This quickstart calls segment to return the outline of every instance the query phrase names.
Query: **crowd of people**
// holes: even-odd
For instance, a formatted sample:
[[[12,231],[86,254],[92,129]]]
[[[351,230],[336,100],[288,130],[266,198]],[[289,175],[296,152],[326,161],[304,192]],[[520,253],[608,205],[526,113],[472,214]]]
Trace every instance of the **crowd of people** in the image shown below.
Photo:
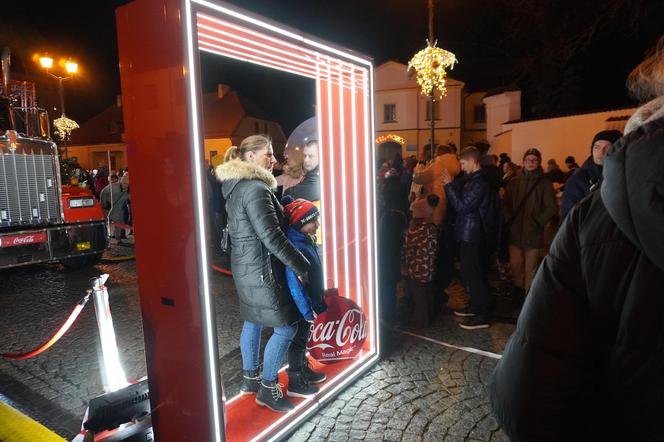
[[[645,102],[626,123],[625,132],[604,129],[588,137],[588,156],[580,167],[574,157],[565,158],[565,171],[551,158],[544,165],[541,152],[533,145],[515,162],[506,154],[490,155],[488,143],[471,144],[458,151],[454,145],[436,146],[431,159],[392,157],[377,167],[379,291],[382,321],[419,331],[427,327],[447,303],[445,291],[457,277],[467,297],[467,305],[453,311],[464,330],[489,328],[496,304],[495,291],[487,279],[491,269],[511,281],[509,295],[520,311],[517,327],[495,369],[489,396],[497,420],[512,440],[662,440],[657,418],[664,396],[664,383],[661,379],[664,325],[664,242],[661,235],[664,224],[664,36],[651,56],[631,73],[628,84],[634,95]],[[276,162],[269,138],[255,134],[227,152],[225,161],[210,176],[221,183],[213,198],[217,227],[227,225],[231,240],[230,258],[244,324],[240,341],[243,364],[243,394],[256,394],[256,403],[281,412],[293,409],[277,382],[277,371],[286,354],[289,360],[287,397],[314,395],[326,375],[311,370],[304,355],[312,321],[324,310],[322,268],[316,237],[319,226],[320,179],[318,169],[318,144],[314,138],[288,156],[277,179],[272,171]],[[264,326],[274,330],[264,351],[262,374],[259,370],[260,336]]]
[[[129,183],[129,169],[109,170],[105,163],[101,163],[98,169],[88,170],[77,166],[73,168],[72,174],[68,179],[68,185],[82,187],[89,189],[99,201],[109,226],[109,234],[111,243],[118,244],[126,237],[133,234],[131,204]]]
[[[659,424],[659,415],[664,406],[664,382],[661,375],[664,365],[664,301],[662,295],[664,284],[664,110],[664,35],[654,50],[629,76],[627,86],[634,97],[645,103],[632,114],[621,137],[616,133],[601,133],[593,139],[591,156],[566,182],[561,211],[562,225],[530,286],[528,299],[520,315],[517,326],[496,368],[490,388],[490,398],[495,416],[503,430],[515,441],[595,440],[600,441],[655,441],[664,439],[664,431]]]

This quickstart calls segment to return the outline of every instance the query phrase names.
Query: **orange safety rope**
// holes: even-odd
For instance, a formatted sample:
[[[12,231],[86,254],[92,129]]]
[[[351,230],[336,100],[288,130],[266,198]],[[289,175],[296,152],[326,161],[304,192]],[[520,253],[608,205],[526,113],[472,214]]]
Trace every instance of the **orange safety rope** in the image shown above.
[[[224,274],[228,276],[232,276],[232,272],[229,270],[223,268],[216,265],[212,265],[213,270],[214,270],[220,273]]]
[[[29,352],[17,354],[18,353],[1,353],[0,356],[6,359],[17,360],[23,360],[31,358],[38,355],[46,350],[56,343],[69,329],[73,324],[88,301],[91,293],[89,289],[87,293],[75,307],[67,319],[51,338],[35,349]]]

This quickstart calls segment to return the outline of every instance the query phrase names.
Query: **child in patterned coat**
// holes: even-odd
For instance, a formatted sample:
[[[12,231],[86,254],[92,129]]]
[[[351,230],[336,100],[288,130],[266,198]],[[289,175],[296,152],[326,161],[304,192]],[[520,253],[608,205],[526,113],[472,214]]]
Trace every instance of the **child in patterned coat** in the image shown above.
[[[435,195],[431,194],[426,198],[419,199],[411,204],[412,217],[409,228],[406,233],[405,240],[401,256],[401,272],[407,283],[408,291],[415,304],[412,321],[415,329],[421,329],[427,326],[429,322],[429,314],[433,305],[432,282],[434,277],[435,263],[438,245],[438,233],[436,225],[432,221],[434,210],[440,199]]]

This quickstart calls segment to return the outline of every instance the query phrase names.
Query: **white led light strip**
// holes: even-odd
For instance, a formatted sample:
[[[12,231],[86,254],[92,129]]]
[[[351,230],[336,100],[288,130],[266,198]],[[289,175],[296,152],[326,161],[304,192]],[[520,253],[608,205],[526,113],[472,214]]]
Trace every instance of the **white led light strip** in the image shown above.
[[[233,10],[219,6],[204,0],[192,0],[194,2],[247,22],[251,23],[298,41],[338,55],[346,59],[354,61],[366,66],[371,66],[371,62],[365,59],[348,54],[324,44],[286,30],[280,27],[269,24],[261,20],[254,18]],[[273,40],[279,44],[288,45],[300,51],[308,51],[315,55],[318,53],[272,37],[253,31],[241,27],[241,30],[254,33],[266,38]],[[215,22],[216,19],[207,15],[198,13],[198,14]]]
[[[376,225],[376,179],[374,175],[374,170],[373,161],[376,157],[374,138],[375,119],[374,108],[374,96],[371,92],[373,89],[373,66],[369,64],[369,69],[367,73],[368,80],[368,84],[364,91],[369,94],[365,101],[369,101],[368,110],[370,116],[370,120],[365,117],[365,121],[370,121],[370,128],[366,132],[366,146],[370,147],[371,156],[370,161],[366,161],[365,166],[368,184],[367,189],[371,188],[372,192],[367,196],[371,200],[367,205],[371,213],[367,214],[368,239],[367,252],[367,258],[369,265],[369,293],[374,294],[370,297],[370,311],[376,314],[375,321],[378,322],[380,317],[379,307],[379,303],[375,303],[377,293],[377,289],[375,268],[377,268],[377,256],[373,242],[373,238],[377,238]],[[380,334],[374,332],[377,330],[377,326],[370,329],[370,337],[375,338],[376,346],[376,352],[379,353],[380,349]]]
[[[222,427],[220,419],[220,396],[217,383],[218,377],[218,371],[216,357],[216,331],[213,326],[214,322],[212,304],[209,288],[208,262],[206,242],[205,219],[204,209],[206,205],[203,196],[204,192],[202,174],[203,166],[201,157],[200,134],[198,123],[198,110],[196,81],[198,74],[195,70],[196,63],[194,58],[195,50],[193,25],[190,2],[185,1],[185,14],[187,65],[187,78],[189,87],[190,109],[190,145],[194,160],[196,211],[198,252],[200,261],[198,266],[200,282],[203,297],[202,308],[204,327],[204,346],[207,359],[206,364],[207,380],[210,396],[208,400],[211,407],[212,436],[216,442],[222,442]]]
[[[347,181],[346,170],[348,166],[342,160],[341,171],[341,181],[342,203],[341,212],[343,228],[344,273],[343,288],[343,293],[346,298],[350,298],[349,263],[349,258],[348,254],[349,246],[347,217],[348,219],[347,202]],[[340,142],[339,144],[342,149],[347,146],[346,141],[345,121],[346,111],[344,92],[344,87],[338,87],[339,91],[339,104],[341,112],[338,116],[340,123]],[[339,70],[339,77],[343,76]],[[357,299],[361,302],[361,298],[358,297]]]
[[[315,80],[314,74],[309,72],[305,72],[282,63],[271,62],[267,63],[263,62],[260,56],[253,56],[242,52],[231,50],[227,48],[218,46],[207,42],[201,41],[200,44],[200,49],[220,55],[235,59],[241,61],[249,62],[273,69],[307,77]]]
[[[349,296],[349,257],[347,193],[347,169],[342,165],[341,184],[343,207],[337,211],[335,153],[343,153],[346,142],[346,124],[342,116],[340,134],[334,132],[333,112],[338,109],[333,105],[332,86],[339,87],[339,106],[343,114],[347,111],[343,88],[349,88],[351,99],[352,137],[353,154],[358,153],[357,106],[355,95],[358,90],[356,79],[361,83],[362,113],[364,132],[364,146],[358,146],[363,154],[350,164],[353,175],[353,189],[358,190],[359,163],[364,162],[366,192],[371,188],[375,194],[375,182],[372,171],[375,154],[371,136],[374,124],[373,102],[371,96],[372,79],[367,77],[373,74],[371,62],[351,55],[260,20],[204,0],[186,0],[187,10],[187,41],[189,45],[189,72],[193,74],[193,38],[190,3],[196,3],[295,40],[360,63],[371,70],[326,55],[324,59],[319,52],[303,48],[232,23],[219,20],[199,12],[197,18],[258,37],[262,41],[274,42],[279,48],[256,41],[252,45],[266,48],[269,53],[227,42],[201,31],[200,50],[306,77],[316,79],[317,117],[320,150],[329,154],[320,156],[321,183],[329,179],[331,198],[323,185],[321,189],[321,200],[322,210],[330,210],[332,222],[322,224],[323,233],[328,228],[332,229],[332,245],[323,240],[324,259],[327,260],[329,246],[333,247],[332,254],[333,286],[338,285],[339,271],[337,213],[341,213],[345,245],[344,255],[345,288]],[[319,402],[325,401],[358,376],[362,370],[375,362],[378,358],[379,344],[376,332],[378,318],[375,314],[378,307],[374,306],[375,264],[376,255],[373,250],[375,233],[375,200],[368,191],[366,197],[366,260],[369,277],[368,281],[370,334],[369,341],[376,344],[375,351],[361,351],[358,359],[322,387]],[[300,403],[293,411],[286,414],[260,433],[254,440],[266,438],[279,438],[290,431],[317,408],[318,404],[308,400]],[[192,129],[196,135],[192,145],[196,149],[195,160],[199,166],[196,172],[196,198],[200,223],[203,204],[200,149],[195,83],[190,74],[190,92],[194,108],[192,112]],[[355,270],[358,305],[362,303],[363,293],[361,281],[362,268],[360,264],[362,243],[359,218],[360,209],[358,199],[354,199],[354,214],[355,238],[352,242],[355,249]],[[202,276],[206,282],[203,295],[206,303],[205,326],[208,332],[212,322],[210,315],[210,298],[206,267]],[[289,56],[275,60],[275,53],[287,54],[283,47],[291,47],[295,51]],[[200,27],[223,34],[228,34],[204,23]],[[323,92],[328,99],[324,110],[320,107]],[[321,136],[325,122],[327,126],[326,140]],[[310,69],[302,62],[314,58]],[[201,251],[202,262],[207,262],[206,251]],[[214,44],[215,40],[239,50]],[[339,150],[335,144],[335,135],[339,137]],[[328,279],[326,263],[324,268],[326,284]],[[205,342],[210,357],[210,342]],[[215,435],[219,426],[219,422],[215,421]],[[327,122],[323,118],[323,111],[327,112]],[[321,74],[326,71],[328,78],[322,78]],[[217,397],[216,387],[212,394]],[[219,416],[217,407],[214,413]],[[233,36],[239,40],[244,37]]]
[[[377,361],[378,357],[377,353],[372,353],[371,355],[367,354],[360,357],[345,369],[334,377],[335,380],[340,379],[338,383],[334,382],[323,385],[320,390],[323,394],[317,398],[317,402],[303,412],[285,425],[276,433],[272,435],[269,434],[276,429],[286,421],[292,414],[295,410],[288,413],[261,432],[261,433],[252,439],[252,442],[260,441],[269,436],[269,441],[275,441],[287,434],[317,409],[320,405],[333,396],[342,388],[359,376],[363,369],[368,367]],[[297,411],[307,402],[303,402],[296,407]]]
[[[269,55],[262,52],[257,52],[246,50],[243,46],[235,45],[240,49],[232,49],[225,45],[233,43],[203,34],[199,34],[199,38],[210,39],[214,38],[222,43],[219,44],[208,41],[199,39],[199,47],[209,52],[224,56],[238,60],[257,64],[262,66],[279,70],[286,72],[311,78],[316,78],[313,69],[302,68],[294,66],[281,59],[280,61],[266,60],[264,57]],[[342,80],[344,87],[350,87],[350,82]],[[333,81],[333,85],[338,85],[339,81]]]
[[[359,224],[359,197],[358,193],[359,189],[358,184],[358,161],[353,161],[349,163],[353,169],[353,187],[355,194],[354,201],[354,224],[355,238],[354,242],[355,260],[355,283],[356,297],[358,301],[358,305],[362,308],[362,302],[364,294],[361,287],[360,278],[361,272],[360,257],[361,235]],[[352,140],[353,152],[358,153],[357,136],[357,127],[356,123],[357,115],[357,110],[355,82],[355,73],[353,68],[351,72],[351,109],[352,131],[353,136]]]
[[[328,62],[326,63],[327,77],[326,86],[327,84],[327,104],[326,111],[328,118],[328,158],[330,158],[330,174],[329,178],[331,183],[331,199],[333,203],[331,209],[331,216],[333,220],[332,224],[333,272],[333,287],[338,287],[338,275],[339,271],[338,266],[337,222],[337,214],[336,207],[337,203],[336,196],[335,170],[334,153],[334,144],[333,135],[334,131],[333,118],[333,109],[331,75],[331,71],[328,57]]]
[[[323,221],[325,218],[324,214],[325,210],[327,197],[324,184],[326,175],[325,166],[325,156],[321,154],[327,147],[322,136],[322,131],[323,125],[320,106],[321,106],[321,81],[320,62],[316,62],[316,68],[317,76],[315,85],[316,89],[316,102],[317,104],[316,115],[318,131],[319,158],[320,189],[321,201],[321,210],[323,214]],[[324,288],[330,288],[327,286],[328,280],[328,270],[327,261],[328,259],[326,235],[327,223],[321,222],[322,248],[323,260],[322,262],[323,268]]]
[[[199,24],[199,29],[204,29],[228,38],[232,38],[243,42],[245,44],[236,43],[226,39],[218,37],[209,33],[198,32],[199,39],[205,38],[228,45],[245,50],[249,52],[258,53],[264,56],[283,61],[285,57],[293,65],[298,66],[304,70],[313,70],[311,60],[305,57],[282,50],[278,48],[274,48],[256,41],[234,35],[219,29],[215,29],[203,24]],[[306,64],[297,60],[305,60]],[[261,52],[259,48],[267,50]],[[275,54],[267,51],[277,52]],[[257,48],[251,47],[256,46]]]

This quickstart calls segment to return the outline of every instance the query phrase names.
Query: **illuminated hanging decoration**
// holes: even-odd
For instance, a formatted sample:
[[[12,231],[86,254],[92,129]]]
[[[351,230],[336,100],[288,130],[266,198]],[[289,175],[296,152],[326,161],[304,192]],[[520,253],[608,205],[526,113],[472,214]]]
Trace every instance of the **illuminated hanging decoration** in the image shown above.
[[[381,144],[385,142],[392,141],[398,143],[402,145],[406,142],[405,138],[402,137],[398,135],[392,134],[385,134],[387,135],[382,135],[376,138],[375,142],[377,143],[375,144]]]
[[[427,39],[427,47],[415,54],[408,64],[408,70],[414,69],[417,74],[417,81],[424,96],[432,96],[434,89],[438,90],[440,97],[446,96],[446,69],[453,69],[454,64],[458,62],[454,54],[436,46],[437,42],[432,45]]]
[[[74,120],[67,118],[64,115],[54,121],[55,133],[61,140],[65,140],[70,134],[74,130],[79,128],[79,126]]]

